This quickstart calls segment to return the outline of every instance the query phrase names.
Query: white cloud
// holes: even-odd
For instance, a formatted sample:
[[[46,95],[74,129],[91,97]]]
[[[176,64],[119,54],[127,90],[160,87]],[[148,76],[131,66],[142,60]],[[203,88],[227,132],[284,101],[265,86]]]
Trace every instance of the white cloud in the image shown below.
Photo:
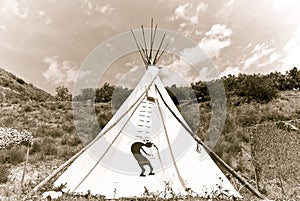
[[[297,67],[299,67],[300,65],[300,55],[299,57],[300,49],[300,26],[299,26],[293,37],[286,43],[283,49],[284,57],[282,60],[283,61],[283,65],[281,71],[284,72],[296,66]]]
[[[252,55],[246,59],[245,58],[244,65],[244,70],[248,69],[254,65],[256,65],[256,67],[263,67],[272,63],[278,60],[280,57],[278,52],[276,52],[275,48],[271,48],[265,43],[258,43],[253,49],[250,54]]]
[[[81,2],[81,7],[86,11],[84,12],[88,15],[92,15],[91,14],[96,12],[98,13],[105,14],[103,15],[111,14],[113,10],[115,10],[116,9],[110,6],[112,5],[106,4],[102,5],[104,4],[99,5],[99,2],[91,0],[80,0]]]
[[[44,23],[45,24],[47,25],[51,23],[52,21],[51,17],[48,16],[50,15],[46,15],[46,11],[42,10],[41,10],[37,12],[37,15]]]
[[[205,33],[206,37],[212,37],[217,38],[221,40],[226,39],[226,38],[231,36],[232,32],[233,31],[225,26],[227,25],[216,24],[211,27],[211,29],[207,32]]]
[[[212,58],[214,57],[218,57],[220,53],[220,51],[226,47],[230,46],[231,42],[230,40],[226,40],[222,41],[217,39],[210,39],[204,38],[206,39],[201,40],[200,44],[199,44],[202,49]]]
[[[172,15],[165,18],[168,21],[178,21],[179,25],[178,31],[182,33],[186,36],[196,35],[197,37],[201,32],[197,29],[199,29],[199,20],[201,17],[201,13],[202,13],[207,10],[208,6],[209,5],[201,2],[200,3],[192,2],[187,2],[189,3],[180,4],[175,8],[173,13]]]
[[[237,75],[241,72],[239,68],[240,67],[234,67],[230,66],[226,68],[220,75],[221,77],[229,75],[229,74],[237,76],[235,75]]]
[[[162,65],[162,67],[163,67],[170,70],[174,72],[177,72],[177,74],[180,74],[181,79],[183,79],[188,82],[192,82],[194,78],[194,77],[191,71],[191,68],[187,62],[186,62],[182,59],[176,59],[171,63],[167,65]],[[172,79],[170,75],[168,77],[166,73],[164,75],[165,78]],[[168,82],[170,83],[174,80],[170,80]],[[181,82],[180,84],[182,84]]]
[[[237,0],[230,0],[225,4],[229,7],[232,6],[235,2]]]
[[[180,19],[186,20],[188,22],[192,24],[197,24],[198,22],[198,17],[199,13],[207,10],[208,4],[200,3],[195,7],[193,4],[194,3],[187,3],[183,4],[180,4],[175,10],[173,15],[171,16],[169,20],[173,20],[172,21]]]
[[[72,63],[73,62],[68,61],[64,61],[61,63],[58,62],[58,57],[56,56],[52,56],[54,57],[44,57],[43,61],[47,64],[49,65],[47,71],[43,72],[43,76],[50,82],[55,86],[61,85],[68,86],[68,87],[73,84],[76,78],[78,73],[77,66]]]
[[[138,70],[139,68],[139,67],[136,63],[135,61],[133,61],[125,63],[125,66],[131,67],[129,71],[124,73],[122,72],[118,73],[113,77],[117,80],[124,80],[124,76],[125,77],[129,74],[131,74]]]
[[[276,10],[287,10],[291,8],[295,8],[300,7],[300,1],[298,0],[287,0],[289,1],[281,0],[273,0],[273,9]]]
[[[80,0],[81,4],[82,9],[83,8],[87,8],[88,10],[92,10],[93,8],[93,4],[91,0]]]
[[[184,51],[181,55],[187,55],[176,59],[174,58],[171,63],[165,64],[160,65],[176,74],[176,78],[171,76],[166,73],[164,78],[166,82],[170,85],[170,83],[175,83],[179,86],[183,86],[188,84],[202,80],[209,80],[218,78],[219,76],[215,68],[207,63],[208,66],[205,66],[205,59],[207,59],[206,55],[201,55],[199,56],[199,52],[197,52],[199,57],[200,59],[195,60],[197,59],[191,56],[195,54],[196,52],[196,48],[188,48],[190,49]],[[194,66],[196,64],[200,64],[201,62],[201,67],[200,69]]]
[[[231,45],[231,41],[230,36],[232,35],[232,31],[231,29],[226,27],[226,25],[214,24],[208,32],[206,32],[205,37],[200,41],[199,45],[211,58],[216,57],[218,57],[222,49]]]
[[[27,8],[24,4],[26,3],[16,0],[5,0],[4,5],[4,7],[2,8],[5,12],[5,10],[9,11],[13,14],[21,18],[26,18],[28,15],[28,6]]]
[[[43,21],[46,25],[50,24],[52,21],[53,20],[49,17],[45,18],[44,17]]]
[[[39,12],[38,10],[38,14],[40,17],[44,16],[45,12],[44,10],[40,10]]]
[[[115,8],[113,8],[109,5],[107,4],[103,6],[97,6],[96,9],[98,11],[102,14],[106,14],[104,15],[108,14],[111,14],[114,9],[115,11]]]
[[[186,11],[187,7],[191,4],[189,3],[187,3],[183,5],[179,5],[175,10],[175,17],[176,19],[181,18],[185,18],[186,16]]]
[[[3,29],[1,30],[6,30],[7,28],[7,26],[5,25],[0,25],[0,30]]]
[[[281,54],[280,54],[276,51],[277,52],[273,52],[270,54],[270,58],[269,62],[272,63],[279,60],[281,58]]]

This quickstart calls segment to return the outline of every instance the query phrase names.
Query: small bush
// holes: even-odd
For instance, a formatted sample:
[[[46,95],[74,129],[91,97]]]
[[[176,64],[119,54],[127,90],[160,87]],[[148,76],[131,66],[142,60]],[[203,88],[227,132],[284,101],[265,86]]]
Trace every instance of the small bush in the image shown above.
[[[109,121],[112,117],[111,113],[107,114],[103,113],[103,114],[98,115],[98,121],[100,128],[104,128]]]
[[[3,126],[8,127],[12,127],[14,124],[14,119],[15,121],[14,117],[8,116],[6,117],[4,117],[1,123]]]
[[[231,156],[235,156],[236,155],[240,152],[242,148],[240,140],[237,138],[231,145],[229,151]]]
[[[24,161],[25,157],[25,151],[24,147],[20,146],[17,146],[12,148],[8,150],[5,149],[1,150],[0,151],[0,163],[4,164],[7,163],[11,164],[16,165]]]
[[[54,143],[57,141],[52,138],[47,137],[43,139],[44,140],[40,142],[41,150],[41,152],[45,155],[57,155],[58,151],[57,146],[58,145]]]
[[[33,109],[30,105],[26,105],[24,108],[24,112],[32,112],[33,110]]]
[[[10,160],[9,162],[13,164],[14,165],[18,164],[24,161],[25,157],[25,151],[22,147],[21,150],[19,147],[15,147],[9,150]]]
[[[75,129],[74,125],[73,124],[69,125],[70,124],[65,124],[63,125],[62,126],[62,130],[66,132],[67,133],[72,133]]]
[[[81,143],[81,140],[76,136],[66,136],[61,140],[61,144],[64,145],[72,146],[76,146]]]
[[[58,150],[55,144],[52,144],[48,143],[43,146],[43,151],[45,155],[57,155],[58,151]]]
[[[63,147],[65,148],[59,149],[57,156],[58,154],[58,157],[65,159],[69,159],[71,157],[75,154],[74,149],[70,147]]]
[[[65,105],[63,103],[59,103],[57,106],[58,109],[64,109]]]
[[[239,96],[246,97],[248,101],[252,101],[253,100],[257,102],[264,103],[270,102],[273,99],[278,97],[278,91],[271,80],[268,78],[262,76],[256,75],[250,75],[248,76],[244,76],[244,77],[241,81],[238,86],[237,93]]]
[[[41,151],[41,145],[38,141],[34,141],[30,149],[30,153],[36,153]]]
[[[47,134],[45,135],[50,136],[54,138],[61,137],[64,133],[62,129],[58,128],[52,128],[45,133]]]
[[[246,132],[242,132],[241,131],[240,136],[243,142],[249,143],[250,141],[250,137],[249,133]]]
[[[57,110],[56,109],[56,105],[52,104],[54,105],[52,105],[48,108],[53,111]]]
[[[13,99],[11,103],[14,104],[19,104],[20,102],[20,100],[16,99],[14,99],[14,101]]]
[[[23,85],[24,83],[25,85],[25,81],[20,78],[17,78],[16,80],[18,83]]]
[[[0,165],[0,183],[6,183],[8,180],[9,173],[9,169],[7,165]]]
[[[40,125],[37,129],[35,135],[37,137],[47,136],[46,135],[46,131],[48,128],[48,127],[44,125]]]
[[[69,112],[65,114],[65,119],[66,121],[70,121],[73,120],[73,116],[72,112]]]

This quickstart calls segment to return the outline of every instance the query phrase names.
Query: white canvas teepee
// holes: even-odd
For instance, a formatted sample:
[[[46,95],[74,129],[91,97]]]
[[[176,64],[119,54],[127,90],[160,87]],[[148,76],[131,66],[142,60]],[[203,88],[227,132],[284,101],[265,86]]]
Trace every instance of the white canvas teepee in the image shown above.
[[[118,110],[109,122],[89,146],[54,183],[55,186],[65,185],[64,192],[86,194],[84,193],[100,194],[110,198],[142,196],[146,189],[150,192],[162,192],[165,187],[166,183],[169,183],[175,193],[183,195],[192,192],[201,196],[205,196],[221,192],[230,196],[241,197],[235,189],[206,152],[204,148],[197,149],[197,144],[187,130],[188,126],[168,94],[159,77],[159,73],[160,69],[154,66],[148,66],[145,74],[129,97]]]

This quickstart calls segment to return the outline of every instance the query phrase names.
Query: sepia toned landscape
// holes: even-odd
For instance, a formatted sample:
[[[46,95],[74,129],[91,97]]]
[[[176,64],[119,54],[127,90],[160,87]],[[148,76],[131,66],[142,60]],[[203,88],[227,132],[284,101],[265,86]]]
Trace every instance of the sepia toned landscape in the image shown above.
[[[264,195],[269,199],[282,200],[294,200],[299,199],[299,167],[300,163],[299,159],[300,97],[299,85],[300,81],[300,72],[296,67],[284,74],[276,73],[265,75],[248,75],[228,76],[222,78],[226,90],[227,100],[227,115],[225,125],[214,151],[235,170],[242,175]],[[73,120],[72,104],[69,92],[62,86],[58,88],[55,97],[37,88],[1,68],[0,80],[1,92],[1,147],[0,154],[1,163],[0,182],[1,200],[41,200],[43,192],[53,190],[51,181],[38,191],[33,193],[32,189],[84,146],[83,141],[79,137],[78,132],[86,133],[84,130],[76,131]],[[209,95],[204,81],[191,84],[197,100],[187,100],[189,90],[175,86],[167,87],[170,95],[178,105],[184,117],[192,128],[197,127],[198,135],[204,140],[211,116],[211,108]],[[80,97],[73,97],[73,102],[80,104],[88,104],[95,96],[92,92],[104,90],[108,93],[96,93],[95,108],[90,108],[97,113],[99,125],[102,129],[112,116],[111,105],[111,97],[115,87],[107,83],[102,88],[96,89],[84,90]],[[219,165],[219,166],[243,196],[245,200],[253,200],[257,198]],[[65,194],[57,200],[97,200],[101,198],[87,195],[73,197]],[[198,105],[200,113],[200,125],[192,125],[195,121],[193,116],[195,105]],[[130,89],[119,88],[122,101],[129,95]],[[29,149],[29,155],[24,180],[21,184],[26,158],[26,150]],[[157,199],[154,194],[143,199],[150,200]],[[95,129],[95,136],[99,131]],[[172,193],[165,190],[165,194]],[[199,200],[202,198],[193,198]]]
[[[47,0],[41,1],[1,0],[0,8],[0,201],[30,201],[141,200],[247,200],[282,200],[295,201],[300,199],[300,16],[300,1],[296,0],[203,0],[199,1],[187,0],[129,0],[125,1],[113,0]]]

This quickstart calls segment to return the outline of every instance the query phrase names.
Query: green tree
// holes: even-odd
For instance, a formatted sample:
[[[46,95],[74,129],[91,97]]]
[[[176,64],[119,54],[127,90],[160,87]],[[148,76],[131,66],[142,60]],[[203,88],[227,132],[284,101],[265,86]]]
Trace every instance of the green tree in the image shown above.
[[[131,94],[132,90],[132,89],[125,88],[121,86],[116,86],[114,89],[114,91],[112,97],[112,101],[113,109],[117,110],[124,102],[129,96]]]
[[[277,97],[278,93],[278,91],[274,85],[274,84],[271,79],[265,76],[255,74],[253,75],[239,75],[239,83],[237,86],[237,95],[244,97],[248,100],[246,101],[251,101],[253,100],[257,102],[268,102]]]
[[[300,72],[295,66],[294,68],[287,72],[286,75],[288,84],[287,88],[290,89],[295,89],[293,88],[298,89],[300,86]]]
[[[68,88],[67,88],[63,86],[58,86],[60,87],[56,87],[56,93],[55,98],[60,101],[70,101],[72,99],[72,95],[69,92]]]
[[[196,83],[192,83],[191,86],[195,93],[195,95],[197,99],[198,102],[202,102],[209,101],[210,99],[209,93],[206,82],[200,81]]]
[[[95,102],[110,102],[111,100],[112,95],[114,91],[115,87],[109,84],[110,83],[106,83],[100,88],[96,89],[95,100]]]

